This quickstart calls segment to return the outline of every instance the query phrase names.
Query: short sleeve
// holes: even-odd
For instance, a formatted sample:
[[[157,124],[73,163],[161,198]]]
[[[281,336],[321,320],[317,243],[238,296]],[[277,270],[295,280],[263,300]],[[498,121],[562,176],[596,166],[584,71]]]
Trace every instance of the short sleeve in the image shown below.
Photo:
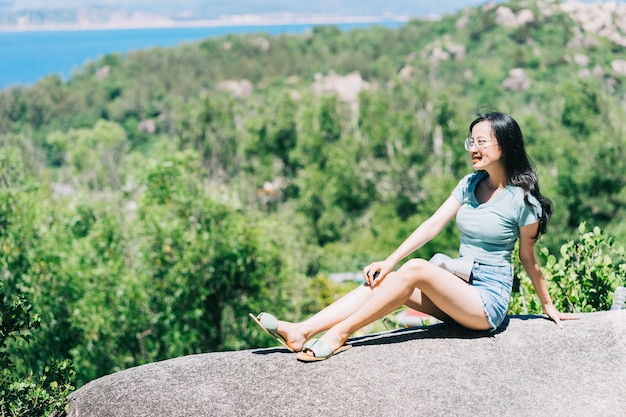
[[[464,203],[468,195],[471,183],[473,179],[477,174],[476,172],[469,174],[462,178],[452,192],[452,196],[458,201],[462,204]]]
[[[521,227],[535,223],[539,221],[542,211],[541,205],[537,199],[534,196],[530,195],[528,197],[530,204],[526,203],[522,197],[522,204],[521,209],[519,214],[518,223],[520,227]]]

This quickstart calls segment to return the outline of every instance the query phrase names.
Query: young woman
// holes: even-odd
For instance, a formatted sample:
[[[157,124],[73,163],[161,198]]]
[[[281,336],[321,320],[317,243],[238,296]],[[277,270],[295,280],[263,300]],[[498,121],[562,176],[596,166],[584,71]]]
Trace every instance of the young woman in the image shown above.
[[[537,177],[526,151],[520,127],[511,116],[496,111],[479,117],[470,124],[470,137],[465,140],[465,148],[469,153],[474,171],[460,181],[450,196],[429,219],[424,222],[385,260],[371,263],[362,270],[365,283],[305,321],[295,323],[280,321],[268,313],[252,316],[256,323],[290,350],[299,352],[298,359],[304,361],[322,360],[348,348],[345,343],[352,333],[404,305],[445,321],[452,320],[466,328],[480,330],[496,330],[505,318],[512,288],[513,272],[511,257],[515,242],[519,239],[519,257],[532,282],[545,314],[561,328],[561,320],[576,318],[569,314],[559,313],[553,305],[540,269],[534,255],[534,246],[539,234],[544,233],[552,211],[551,201],[540,193]],[[460,247],[461,260],[448,260],[447,265],[416,258],[407,261],[395,272],[394,267],[403,259],[435,237],[454,216],[461,232]],[[469,268],[465,271],[454,271],[455,267],[463,269],[463,261]],[[326,329],[325,334],[318,339],[312,337]]]

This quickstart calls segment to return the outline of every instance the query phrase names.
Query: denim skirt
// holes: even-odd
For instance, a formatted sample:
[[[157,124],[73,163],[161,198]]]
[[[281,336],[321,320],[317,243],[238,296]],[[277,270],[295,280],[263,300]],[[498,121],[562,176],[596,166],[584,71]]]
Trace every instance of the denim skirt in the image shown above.
[[[470,284],[476,288],[479,292],[490,327],[491,332],[496,330],[500,325],[506,316],[512,289],[513,273],[513,269],[511,265],[496,266],[474,263],[470,280]]]

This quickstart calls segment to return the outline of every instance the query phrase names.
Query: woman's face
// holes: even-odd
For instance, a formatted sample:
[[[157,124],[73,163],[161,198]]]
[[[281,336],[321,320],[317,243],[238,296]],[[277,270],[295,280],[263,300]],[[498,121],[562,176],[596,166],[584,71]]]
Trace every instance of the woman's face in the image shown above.
[[[502,152],[495,136],[494,135],[489,121],[481,121],[472,127],[471,138],[473,144],[470,148],[469,151],[472,161],[473,169],[478,170],[483,170],[495,163],[500,163],[502,156]]]

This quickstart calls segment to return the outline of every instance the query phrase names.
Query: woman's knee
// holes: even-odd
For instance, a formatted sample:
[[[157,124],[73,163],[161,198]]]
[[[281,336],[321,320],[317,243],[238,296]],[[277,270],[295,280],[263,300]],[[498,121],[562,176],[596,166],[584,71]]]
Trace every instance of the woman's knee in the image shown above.
[[[430,263],[424,259],[420,258],[413,258],[408,261],[399,268],[399,272],[402,271],[410,271],[415,273],[419,273],[424,271]]]
[[[432,265],[426,260],[419,258],[415,258],[408,261],[399,268],[397,272],[399,278],[403,278],[412,281],[410,282],[416,283],[428,277],[427,269]]]

